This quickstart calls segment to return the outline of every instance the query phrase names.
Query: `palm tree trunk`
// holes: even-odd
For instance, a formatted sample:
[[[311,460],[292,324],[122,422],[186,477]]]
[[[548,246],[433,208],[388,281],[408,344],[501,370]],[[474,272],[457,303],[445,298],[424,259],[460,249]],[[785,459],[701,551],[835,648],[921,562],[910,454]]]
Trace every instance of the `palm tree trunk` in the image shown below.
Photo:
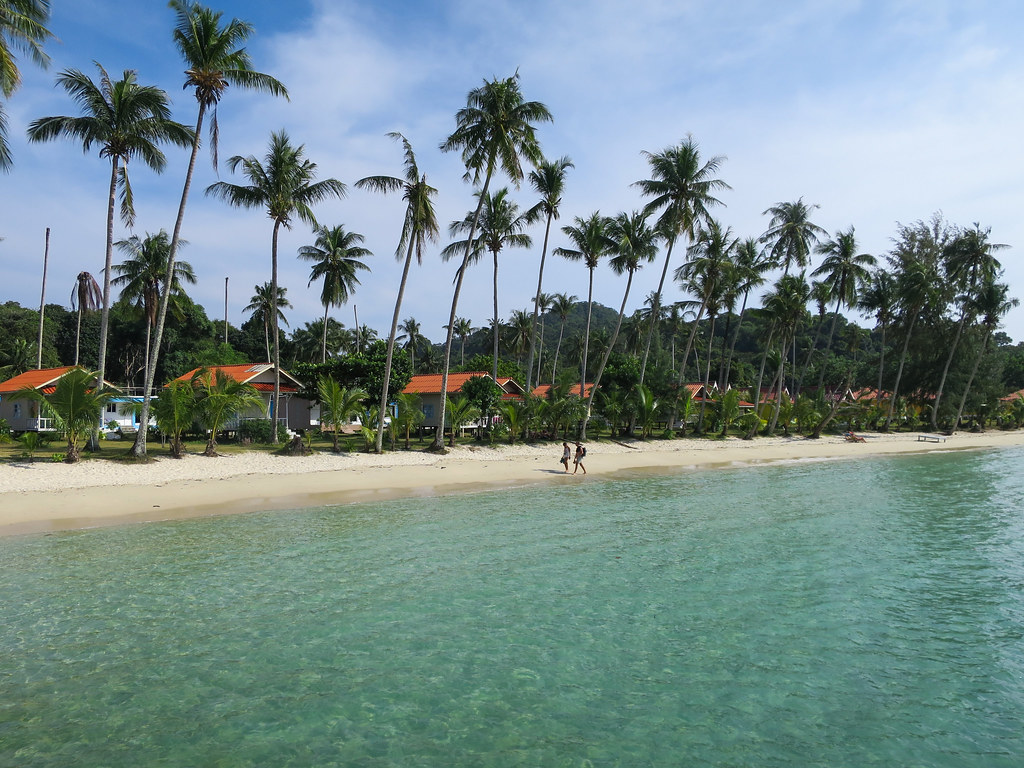
[[[498,303],[498,251],[494,250],[493,255],[493,316],[494,320],[492,378],[497,382],[498,372],[499,334]]]
[[[731,372],[731,365],[734,354],[735,345],[736,345],[744,317],[746,308],[748,293],[744,293],[744,297],[734,333],[731,340],[723,380],[728,383]]]
[[[136,458],[145,458],[149,415],[151,404],[151,393],[155,380],[156,370],[170,296],[170,289],[173,282],[174,267],[184,215],[199,148],[202,127],[205,111],[205,104],[200,100],[194,137],[188,167],[169,249],[167,269],[167,279],[162,287],[156,327],[150,357],[147,362],[144,397],[140,420],[140,426],[130,455]]]
[[[590,267],[589,272],[588,303],[587,308],[587,317],[585,329],[584,342],[581,364],[581,374],[580,395],[581,401],[586,395],[586,379],[588,360],[590,334],[591,328],[593,283],[594,269]],[[589,419],[589,403],[588,406],[588,412],[585,417]]]
[[[879,364],[878,381],[876,391],[876,402],[880,402],[881,398],[885,351],[885,340],[887,327],[887,323],[882,323],[881,347]]]
[[[715,315],[710,315],[710,328],[708,346],[708,356],[705,367],[705,373],[703,382],[704,388],[704,396],[701,401],[698,422],[698,427],[700,434],[704,433],[705,408],[707,399],[709,395],[710,372],[712,363],[712,357],[715,323]]]
[[[914,325],[916,321],[917,310],[915,310],[908,328],[901,354],[898,370],[893,390],[890,396],[890,401],[885,422],[882,429],[883,432],[888,432],[892,418],[901,378]]]
[[[679,374],[677,382],[677,393],[681,390],[684,383],[686,366],[696,333],[706,307],[706,300],[703,299],[697,315],[693,322],[679,370]],[[677,419],[678,413],[678,396],[673,404],[670,416],[669,427],[671,429]]]
[[[958,427],[963,414],[967,398],[978,370],[980,363],[987,351],[991,335],[990,329],[986,328],[986,334],[981,348],[972,368],[972,372],[966,385],[959,404],[956,418],[953,423],[950,432],[951,435]]]
[[[108,203],[105,260],[99,347],[97,391],[102,390],[106,372],[106,354],[109,320],[114,218],[117,179],[118,175],[119,160],[117,155],[113,155],[111,162],[111,176]],[[90,450],[99,451],[99,423],[92,428],[89,442]]]
[[[552,388],[556,384],[557,366],[560,351],[560,346],[562,342],[564,327],[564,318],[561,322],[558,340],[556,346],[556,350],[553,361],[552,380]]]
[[[831,346],[834,338],[834,334],[839,314],[840,303],[837,299],[837,302],[824,353],[824,357],[817,385],[819,390],[824,386],[825,364],[827,361],[831,350]]]
[[[269,317],[264,317],[265,341],[266,359],[269,364],[272,360],[270,344],[270,321]]]
[[[771,420],[766,432],[766,436],[772,436],[777,426],[781,408],[781,400],[784,381],[784,374],[786,355],[786,344],[782,343],[779,367],[776,379],[776,397]]]
[[[279,333],[279,321],[277,304],[278,288],[278,239],[281,222],[278,218],[274,225],[272,237],[272,281],[271,285],[272,307],[274,374],[273,408],[271,428],[271,445],[276,445],[278,441],[277,426],[279,415],[280,391],[280,356]]]
[[[630,270],[615,329],[609,342],[596,373],[581,426],[580,439],[586,439],[586,429],[595,396],[604,370],[614,347],[621,325],[634,273],[634,270]]]
[[[43,268],[41,292],[41,299],[39,315],[39,323],[37,345],[37,369],[42,369],[42,354],[45,308],[45,301],[48,261],[50,238],[50,229],[48,226],[45,231],[44,263]]]
[[[455,323],[458,301],[465,273],[472,251],[473,242],[475,237],[482,208],[491,178],[494,157],[488,158],[487,171],[467,241],[467,248],[457,275],[447,332],[441,382],[439,423],[430,450],[444,452],[443,433],[445,417],[451,351],[454,335]]]
[[[547,217],[544,240],[539,268],[537,292],[535,297],[533,318],[531,328],[531,337],[528,358],[527,382],[526,391],[531,393],[533,381],[532,375],[537,333],[537,323],[539,314],[540,296],[542,289],[542,279],[549,239],[550,227],[554,212],[549,212]],[[540,376],[539,365],[537,379],[539,381]]]
[[[75,349],[74,364],[76,367],[79,363],[80,341],[80,337],[82,314],[82,298],[80,295],[79,299],[79,303],[76,326],[76,336]]]
[[[802,388],[805,377],[808,370],[820,337],[820,332],[824,324],[824,315],[818,321],[812,343],[806,354],[805,361],[800,373],[795,390],[796,395]]]
[[[930,426],[933,431],[937,431],[937,417],[940,404],[949,370],[959,344],[967,317],[967,311],[963,310],[957,328],[956,336],[948,354],[935,398],[931,414]]]
[[[540,318],[539,343],[537,349],[537,369],[535,381],[539,384],[541,376],[541,372],[543,360],[544,344],[544,333],[545,327],[544,318],[543,314]],[[532,392],[532,387],[527,390]]]
[[[325,308],[323,320],[322,347],[321,363],[326,363],[326,352],[327,330],[327,325],[329,306],[330,305],[325,303]]]
[[[410,237],[395,307],[389,336],[379,411],[382,415],[378,424],[375,447],[376,454],[382,453],[384,426],[383,415],[387,406],[387,398],[392,367],[394,349],[396,341],[401,307],[414,250],[415,238]]]
[[[645,373],[652,339],[659,320],[661,297],[676,237],[673,237],[669,242],[666,254],[665,260],[658,287],[654,297],[654,302],[652,308],[651,320],[646,339],[644,353],[642,359],[641,369],[639,383],[642,387],[645,379]]]

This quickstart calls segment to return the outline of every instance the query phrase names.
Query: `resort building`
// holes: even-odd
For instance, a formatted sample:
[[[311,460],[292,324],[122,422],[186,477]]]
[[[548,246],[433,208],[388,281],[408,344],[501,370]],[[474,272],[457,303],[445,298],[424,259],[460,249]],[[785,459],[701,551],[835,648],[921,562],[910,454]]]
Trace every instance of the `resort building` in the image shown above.
[[[30,388],[46,394],[53,393],[60,378],[70,371],[80,366],[65,366],[61,367],[31,370],[0,383],[0,419],[4,419],[13,432],[39,432],[55,430],[54,420],[41,411],[39,403],[27,400],[13,398],[16,393],[26,388]],[[111,413],[117,413],[117,403],[111,403],[107,408],[114,407]],[[116,388],[108,382],[104,381],[105,388]],[[102,421],[105,425],[110,419],[105,415]]]
[[[547,399],[551,397],[552,386],[548,384],[542,384],[535,387],[532,391],[532,395]],[[580,396],[580,384],[575,384],[569,388],[565,394],[569,396]],[[593,388],[593,384],[588,382],[585,386],[583,398],[588,398]]]
[[[441,410],[441,374],[421,374],[413,376],[402,393],[419,395],[424,416],[423,427],[433,429],[438,428]],[[463,385],[472,378],[483,377],[494,380],[488,372],[479,372],[449,373],[447,385],[447,396],[454,399],[458,396]],[[502,391],[502,399],[522,398],[525,392],[524,388],[512,379],[499,377],[496,383]]]
[[[252,385],[261,396],[265,409],[263,413],[257,407],[235,415],[222,427],[228,431],[234,431],[242,421],[250,419],[262,419],[273,418],[274,364],[241,364],[239,365],[211,366],[206,368],[214,378],[218,371],[238,382]],[[280,373],[280,414],[276,421],[292,431],[307,429],[319,422],[319,405],[298,395],[303,383],[282,369]],[[191,381],[203,368],[197,368],[179,377],[175,381]]]

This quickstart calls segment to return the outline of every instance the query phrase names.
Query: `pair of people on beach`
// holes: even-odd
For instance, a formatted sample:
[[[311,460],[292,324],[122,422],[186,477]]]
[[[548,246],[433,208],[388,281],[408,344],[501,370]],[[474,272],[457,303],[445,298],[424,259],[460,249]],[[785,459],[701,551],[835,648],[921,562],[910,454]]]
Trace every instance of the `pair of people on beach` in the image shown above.
[[[568,462],[572,456],[575,467],[573,473],[574,474],[581,468],[584,474],[588,474],[582,460],[586,457],[586,448],[579,442],[575,443],[576,448],[574,458],[568,443],[563,441],[563,452],[561,461],[567,474],[568,470]]]

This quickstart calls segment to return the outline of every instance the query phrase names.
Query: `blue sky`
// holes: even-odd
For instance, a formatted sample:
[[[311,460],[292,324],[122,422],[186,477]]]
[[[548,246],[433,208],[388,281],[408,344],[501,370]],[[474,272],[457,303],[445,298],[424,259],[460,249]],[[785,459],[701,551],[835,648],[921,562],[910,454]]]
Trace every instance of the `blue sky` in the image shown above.
[[[572,158],[560,225],[596,210],[609,215],[644,205],[632,183],[649,175],[641,150],[658,151],[692,134],[706,156],[725,155],[719,176],[731,185],[714,214],[740,237],[757,236],[766,228],[765,208],[800,197],[819,206],[814,221],[832,233],[854,225],[862,251],[883,255],[899,222],[910,223],[939,211],[952,223],[992,227],[992,240],[1014,246],[1000,254],[1015,295],[1024,298],[1024,201],[1021,129],[1024,124],[1024,58],[1019,45],[1024,10],[1014,1],[892,0],[790,0],[784,3],[665,0],[554,2],[541,0],[405,2],[225,0],[212,5],[257,27],[249,48],[257,67],[280,78],[290,90],[291,101],[230,91],[220,106],[220,156],[264,154],[271,130],[286,129],[321,171],[350,185],[348,198],[319,206],[318,220],[365,234],[373,268],[353,297],[361,323],[387,331],[401,269],[394,259],[402,202],[354,189],[353,182],[366,175],[400,173],[401,149],[383,134],[397,130],[408,136],[438,196],[441,226],[462,218],[473,202],[458,155],[438,152],[471,88],[519,70],[525,97],[546,103],[556,119],[538,133],[546,156]],[[195,106],[170,37],[174,17],[162,0],[53,0],[51,68],[45,72],[22,60],[24,86],[7,104],[15,170],[0,179],[0,300],[37,305],[44,229],[52,228],[48,301],[66,304],[77,272],[102,270],[108,164],[67,141],[30,146],[22,138],[29,121],[44,115],[76,114],[71,100],[53,85],[56,74],[68,66],[91,72],[94,59],[115,76],[126,68],[170,93],[178,121],[194,124]],[[199,164],[183,232],[200,283],[191,292],[213,318],[222,318],[224,278],[230,277],[229,319],[238,326],[255,284],[269,280],[271,223],[261,212],[235,210],[201,192],[217,178],[206,154]],[[446,234],[415,271],[401,317],[416,317],[429,339],[443,340],[454,267],[439,260]],[[140,234],[172,227],[188,156],[168,148],[168,169],[159,177],[138,163],[131,167]],[[281,237],[280,283],[288,288],[292,329],[321,315],[318,286],[307,287],[309,266],[293,255],[314,238],[301,222]],[[543,234],[536,226],[533,249],[505,251],[501,263],[501,318],[531,304]],[[490,265],[483,261],[469,273],[458,313],[483,327],[491,314]],[[587,296],[583,265],[549,257],[543,290]],[[625,284],[606,267],[598,270],[594,299],[617,308]],[[645,268],[636,278],[628,309],[635,309],[657,285],[661,265]],[[1008,316],[1005,330],[1016,340],[1024,340],[1024,308]],[[331,310],[347,327],[353,323],[353,307]],[[535,201],[526,186],[514,195],[524,208]],[[567,244],[555,228],[550,247]],[[221,165],[221,179],[241,183]],[[684,297],[673,285],[665,301]],[[116,238],[130,234],[118,223]]]

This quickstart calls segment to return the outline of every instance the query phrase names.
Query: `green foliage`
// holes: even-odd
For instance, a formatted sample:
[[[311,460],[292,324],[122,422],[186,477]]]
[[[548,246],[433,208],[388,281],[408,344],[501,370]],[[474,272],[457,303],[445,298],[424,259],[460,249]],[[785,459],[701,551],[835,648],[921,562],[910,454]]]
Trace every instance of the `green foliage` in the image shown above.
[[[491,372],[493,365],[493,357],[487,354],[479,353],[467,359],[466,365],[451,369],[465,372],[480,371]],[[525,382],[525,376],[520,367],[513,361],[498,358],[498,378],[512,378],[519,382]]]
[[[52,394],[44,394],[38,390],[26,388],[14,394],[14,398],[34,401],[52,415],[67,437],[67,463],[73,463],[79,461],[79,444],[85,435],[99,426],[104,407],[115,394],[111,389],[97,391],[94,385],[98,374],[74,367],[59,379]]]
[[[339,449],[338,441],[339,433],[342,426],[348,423],[352,415],[360,412],[363,408],[363,403],[368,397],[366,391],[357,387],[349,388],[342,387],[331,376],[321,376],[318,380],[317,398],[320,403],[320,420],[322,425],[328,425],[332,428],[333,440],[333,449],[336,453]],[[367,422],[363,421],[363,427],[367,427]]]
[[[8,423],[5,419],[0,418],[0,444],[10,443],[12,439],[12,435]]]
[[[238,436],[240,440],[258,444],[269,445],[274,442],[272,431],[272,422],[268,419],[245,419],[238,425]],[[277,442],[282,443],[288,440],[288,431],[284,424],[278,424],[277,435]]]
[[[489,376],[474,376],[467,380],[460,389],[462,393],[485,419],[492,414],[502,397],[503,391]]]
[[[201,369],[192,377],[192,384],[196,387],[197,413],[198,420],[210,433],[204,456],[216,456],[216,434],[230,415],[238,415],[249,409],[265,410],[263,399],[253,385],[240,382],[218,369],[213,377],[208,369]]]
[[[387,349],[387,340],[374,340],[363,353],[345,356],[322,363],[297,363],[290,372],[307,385],[301,394],[311,400],[318,399],[314,383],[322,376],[330,377],[342,387],[363,389],[370,401],[379,402],[382,389]],[[389,401],[394,400],[407,386],[412,376],[410,359],[406,352],[395,347],[389,384]]]
[[[454,447],[456,434],[457,430],[464,425],[477,419],[480,415],[478,409],[464,396],[459,396],[453,400],[447,397],[447,409],[448,423],[451,431],[450,438],[450,445]]]

